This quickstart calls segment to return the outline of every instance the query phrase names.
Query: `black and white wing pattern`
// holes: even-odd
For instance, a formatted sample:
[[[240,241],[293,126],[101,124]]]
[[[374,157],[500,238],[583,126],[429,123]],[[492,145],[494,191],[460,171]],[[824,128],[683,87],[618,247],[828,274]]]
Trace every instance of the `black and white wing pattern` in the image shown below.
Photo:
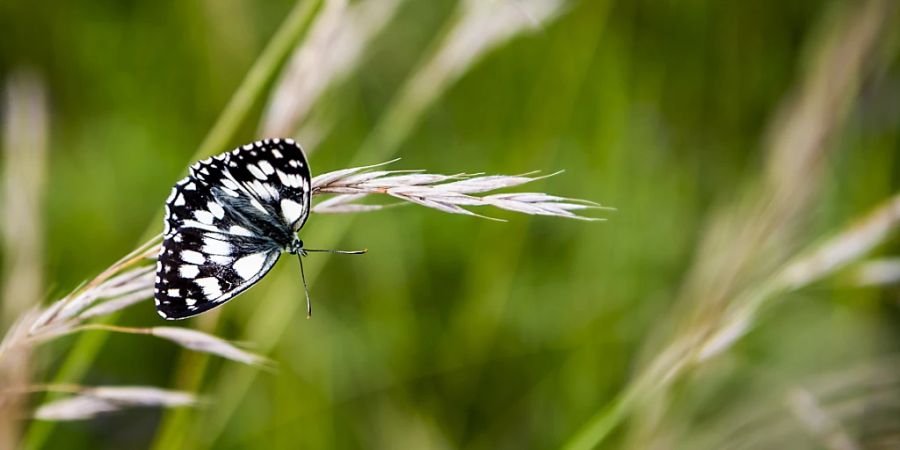
[[[309,214],[311,195],[309,166],[302,149],[291,139],[269,139],[252,143],[191,165],[188,176],[176,183],[166,203],[164,238],[157,264],[155,299],[159,314],[165,319],[183,319],[203,312],[222,304],[250,287],[271,269],[283,251],[290,250],[297,239],[295,234],[304,224]]]

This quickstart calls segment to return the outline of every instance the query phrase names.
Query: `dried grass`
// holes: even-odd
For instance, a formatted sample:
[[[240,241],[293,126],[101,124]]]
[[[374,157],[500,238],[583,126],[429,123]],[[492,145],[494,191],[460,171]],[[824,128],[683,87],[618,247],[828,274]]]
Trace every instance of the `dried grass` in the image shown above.
[[[103,413],[108,413],[130,408],[141,407],[174,407],[193,406],[198,402],[194,394],[142,386],[89,387],[67,386],[47,386],[42,389],[48,391],[71,393],[75,395],[48,402],[35,410],[34,417],[39,420],[56,421],[84,420],[93,418]]]
[[[560,172],[545,176],[535,176],[531,173],[517,176],[465,174],[448,175],[423,173],[419,171],[399,170],[371,170],[381,164],[333,171],[313,178],[313,194],[338,194],[333,197],[314,206],[313,213],[347,213],[378,210],[392,205],[381,205],[360,203],[369,195],[380,194],[453,214],[460,214],[490,218],[472,212],[464,207],[489,206],[525,214],[552,216],[584,220],[604,220],[579,215],[572,212],[589,209],[612,209],[590,201],[568,198],[542,193],[517,193],[482,195],[487,192],[507,188],[515,187],[555,175]]]

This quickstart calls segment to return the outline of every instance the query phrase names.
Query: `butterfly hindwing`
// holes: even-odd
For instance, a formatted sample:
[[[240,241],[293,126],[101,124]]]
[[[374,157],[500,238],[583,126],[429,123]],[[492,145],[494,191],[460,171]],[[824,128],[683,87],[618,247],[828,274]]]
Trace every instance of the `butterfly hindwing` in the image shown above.
[[[157,275],[159,279],[156,286],[157,309],[166,319],[180,319],[198,314],[221,304],[247,289],[268,272],[279,258],[281,250],[269,241],[248,236],[235,236],[205,231],[197,228],[184,228],[171,239],[165,240],[158,258]]]
[[[308,165],[301,149],[291,140],[272,139],[254,143],[191,165],[188,176],[175,185],[166,203],[164,239],[158,259],[155,298],[160,315],[168,319],[180,319],[195,315],[221,304],[247,289],[268,272],[295,237],[294,233],[303,225],[309,213],[310,195],[310,178]]]

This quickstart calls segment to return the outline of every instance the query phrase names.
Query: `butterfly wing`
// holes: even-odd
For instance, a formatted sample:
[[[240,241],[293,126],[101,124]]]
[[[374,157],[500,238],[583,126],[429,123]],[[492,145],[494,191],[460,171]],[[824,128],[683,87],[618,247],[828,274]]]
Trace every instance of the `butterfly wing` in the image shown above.
[[[309,215],[311,196],[311,182],[309,166],[303,151],[292,139],[271,139],[245,145],[227,154],[227,166],[231,181],[255,198],[265,207],[278,216],[295,232],[302,227]]]
[[[197,163],[191,167],[189,176],[178,182],[167,200],[164,239],[158,259],[155,297],[158,311],[165,319],[181,319],[198,314],[221,304],[247,289],[267,273],[293,238],[293,232],[302,226],[309,214],[310,194],[309,169],[302,151],[293,141],[276,139],[257,142]]]
[[[190,317],[211,309],[231,299],[253,285],[271,269],[280,256],[281,250],[260,239],[217,233],[194,228],[183,228],[177,234],[178,240],[172,239],[163,240],[162,253],[158,256],[156,294],[157,310],[163,318],[172,320]]]

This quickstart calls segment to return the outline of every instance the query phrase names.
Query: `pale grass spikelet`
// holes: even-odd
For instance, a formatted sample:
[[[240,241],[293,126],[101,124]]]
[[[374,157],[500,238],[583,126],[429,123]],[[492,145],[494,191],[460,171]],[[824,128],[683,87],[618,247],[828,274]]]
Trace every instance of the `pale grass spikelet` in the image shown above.
[[[193,394],[144,386],[122,387],[66,387],[59,390],[50,385],[46,390],[52,391],[57,390],[73,392],[73,396],[49,402],[39,407],[34,413],[34,417],[39,420],[60,421],[83,420],[92,418],[100,414],[136,407],[173,407],[194,406],[198,401]]]
[[[154,273],[151,265],[127,270],[88,289],[80,289],[47,307],[30,327],[29,338],[41,342],[59,335],[72,332],[87,319],[100,315],[98,311],[104,314],[109,314],[153,296]]]
[[[824,274],[831,273],[869,252],[875,246],[881,243],[895,230],[900,219],[900,193],[884,203],[844,231],[831,238],[802,258],[793,263],[785,270],[781,281],[790,286],[803,286],[819,278]]]
[[[57,421],[86,420],[94,417],[102,413],[112,412],[121,409],[118,405],[116,405],[109,401],[89,396],[77,396],[49,402],[40,406],[34,413],[33,417],[38,420]]]
[[[243,350],[225,340],[200,331],[177,327],[153,327],[148,329],[149,334],[164,339],[171,341],[181,346],[195,351],[209,353],[220,357],[250,365],[266,365],[271,363],[267,359]]]
[[[338,170],[313,178],[313,194],[336,194],[336,196],[314,206],[312,211],[319,213],[346,213],[377,210],[391,205],[378,205],[358,203],[370,194],[382,194],[452,214],[460,214],[484,217],[465,208],[475,206],[490,206],[526,214],[552,216],[583,220],[604,220],[580,215],[573,212],[588,209],[611,209],[590,201],[568,198],[542,193],[507,193],[482,196],[477,195],[491,191],[518,186],[555,175],[559,172],[545,176],[534,176],[534,172],[521,175],[495,175],[465,174],[448,175],[423,173],[416,171],[368,170],[383,164]]]
[[[152,292],[145,290],[139,290],[103,302],[86,309],[79,315],[81,319],[88,319],[108,315],[136,304],[149,298],[148,293],[152,296]]]
[[[884,258],[865,262],[856,267],[852,274],[852,280],[856,285],[863,286],[874,286],[895,284],[900,283],[900,258]]]

